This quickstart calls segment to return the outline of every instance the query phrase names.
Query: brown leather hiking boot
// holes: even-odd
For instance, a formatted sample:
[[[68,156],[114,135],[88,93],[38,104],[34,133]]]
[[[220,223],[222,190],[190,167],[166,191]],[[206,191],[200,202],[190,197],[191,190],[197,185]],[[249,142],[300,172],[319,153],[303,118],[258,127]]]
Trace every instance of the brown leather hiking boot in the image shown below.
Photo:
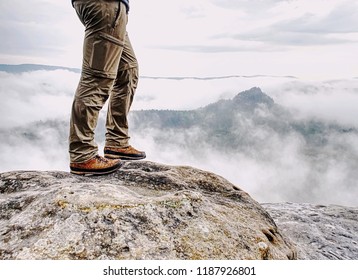
[[[123,148],[105,147],[104,150],[104,156],[107,158],[114,159],[133,160],[138,160],[146,158],[146,156],[145,152],[136,150],[136,149],[131,146],[127,146],[129,147]]]
[[[123,163],[119,160],[115,160],[107,159],[98,155],[93,158],[83,163],[71,163],[70,166],[71,173],[79,175],[102,175],[111,173],[115,171],[121,167]]]

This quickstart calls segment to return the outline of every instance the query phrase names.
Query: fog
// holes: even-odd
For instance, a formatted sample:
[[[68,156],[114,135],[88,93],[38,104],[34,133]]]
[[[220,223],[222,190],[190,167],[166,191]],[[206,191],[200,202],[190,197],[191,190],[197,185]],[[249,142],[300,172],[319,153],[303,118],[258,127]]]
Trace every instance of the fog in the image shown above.
[[[320,83],[292,81],[288,82],[277,88],[270,89],[267,93],[281,104],[297,113],[297,117],[302,118],[317,118],[332,122],[337,122],[343,125],[358,127],[358,112],[357,108],[358,104],[358,79],[353,79],[351,80],[331,80]]]
[[[78,79],[78,75],[68,71],[59,70],[57,71],[45,71],[27,72],[20,74],[13,74],[0,72],[0,95],[1,101],[0,124],[0,128],[8,128],[26,125],[36,121],[44,121],[50,119],[66,119],[70,111],[70,106],[73,96],[73,92],[77,85]]]
[[[171,164],[189,165],[214,172],[224,177],[242,188],[257,200],[261,202],[280,202],[285,201],[327,204],[358,205],[358,175],[357,171],[358,163],[358,131],[343,133],[325,128],[323,132],[309,143],[298,131],[290,131],[283,133],[265,125],[261,126],[255,125],[250,117],[238,115],[237,123],[241,122],[234,135],[242,138],[249,143],[236,150],[225,151],[225,149],[216,150],[204,141],[206,136],[198,129],[181,133],[176,130],[165,131],[168,145],[162,145],[157,143],[164,131],[149,128],[136,134],[136,144],[141,147],[145,147],[150,151],[148,159]],[[268,112],[256,112],[266,117],[276,119]],[[323,134],[325,138],[319,143]]]
[[[169,129],[164,131],[152,125],[141,130],[131,127],[131,145],[146,151],[149,160],[172,165],[189,165],[219,174],[248,192],[252,197],[260,202],[272,202],[285,201],[358,206],[358,122],[358,112],[356,108],[358,101],[358,79],[314,82],[301,81],[291,77],[237,77],[214,79],[158,79],[147,77],[141,79],[132,110],[155,109],[189,110],[199,108],[222,99],[230,99],[240,92],[257,85],[278,104],[288,111],[293,120],[305,123],[313,120],[326,125],[323,130],[324,141],[322,145],[313,141],[310,145],[297,130],[291,130],[284,133],[269,126],[255,124],[254,117],[279,121],[280,117],[265,107],[256,109],[253,116],[248,116],[238,111],[234,119],[237,126],[233,132],[238,137],[244,137],[249,144],[235,151],[225,151],[216,149],[205,141],[205,136],[200,126],[187,130]],[[78,74],[63,70],[39,71],[16,74],[0,72],[0,95],[2,102],[0,117],[0,157],[0,172],[15,170],[59,170],[68,171],[67,135],[70,111],[73,95],[79,78]],[[101,154],[104,140],[103,131],[106,111],[102,110],[96,136]],[[336,124],[340,129],[331,129]],[[157,139],[168,139],[165,143]]]

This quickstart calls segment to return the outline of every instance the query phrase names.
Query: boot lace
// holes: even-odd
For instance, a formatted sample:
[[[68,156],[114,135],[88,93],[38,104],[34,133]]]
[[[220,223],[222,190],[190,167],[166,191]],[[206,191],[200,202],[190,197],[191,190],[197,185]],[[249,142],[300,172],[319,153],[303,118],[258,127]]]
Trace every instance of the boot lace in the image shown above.
[[[108,163],[108,159],[105,158],[98,155],[97,154],[96,158],[99,162]]]

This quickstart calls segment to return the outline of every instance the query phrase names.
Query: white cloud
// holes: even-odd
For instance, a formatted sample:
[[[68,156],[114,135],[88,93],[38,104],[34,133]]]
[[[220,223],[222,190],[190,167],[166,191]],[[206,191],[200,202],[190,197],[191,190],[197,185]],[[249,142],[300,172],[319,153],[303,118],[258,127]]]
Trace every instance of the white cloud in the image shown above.
[[[217,101],[220,99],[228,99],[233,97],[240,92],[253,87],[260,86],[263,90],[274,87],[286,81],[294,80],[294,78],[276,77],[239,77],[231,78],[209,79],[161,79],[141,78],[136,97],[136,102],[132,105],[135,110],[146,109],[166,109],[183,110],[196,109]]]
[[[6,128],[25,125],[35,121],[62,118],[68,118],[75,88],[79,78],[78,74],[62,70],[55,71],[40,71],[17,74],[17,75],[0,72],[0,96],[2,100],[2,109],[0,112],[0,128]]]
[[[202,140],[198,146],[188,146],[188,137],[195,143],[195,139],[203,139],[202,131],[195,129],[181,133],[177,131],[166,130],[167,144],[158,142],[163,132],[152,128],[136,133],[133,142],[137,147],[146,150],[149,160],[175,165],[187,165],[210,171],[222,176],[246,191],[256,200],[260,202],[282,202],[286,201],[319,204],[335,204],[356,206],[358,193],[357,184],[356,166],[358,162],[357,153],[347,154],[358,140],[357,134],[351,134],[351,140],[341,135],[330,135],[329,144],[322,150],[322,154],[311,157],[304,154],[306,144],[303,138],[294,132],[284,136],[276,131],[268,130],[264,127],[258,127],[246,122],[245,132],[245,137],[256,141],[258,134],[265,138],[260,145],[245,146],[242,150],[232,151],[228,154],[222,151],[215,150]],[[346,150],[341,151],[340,157],[331,156],[336,153],[337,145],[342,145]]]
[[[137,0],[131,2],[132,7],[129,17],[128,31],[140,62],[142,75],[192,75],[201,76],[236,74],[250,75],[255,74],[280,75],[292,75],[305,78],[313,76],[323,79],[338,77],[351,78],[357,71],[352,61],[357,61],[357,1],[320,0],[262,1],[184,0],[175,2],[171,1],[157,0],[151,1]],[[0,63],[18,64],[23,63],[36,63],[80,67],[83,35],[83,27],[69,1],[45,0],[35,0],[23,1],[15,0],[0,3],[0,36],[8,39],[0,41]]]
[[[296,112],[296,117],[302,119],[314,119],[326,121],[333,123],[337,123],[344,126],[358,128],[358,112],[357,108],[358,100],[358,79],[353,79],[351,80],[336,80],[321,82],[311,82],[294,81],[284,84],[280,87],[276,87],[268,90],[268,94],[272,96],[279,103],[293,111]]]
[[[327,142],[312,158],[309,154],[307,144],[300,134],[292,132],[283,135],[267,126],[255,126],[249,118],[243,119],[238,112],[237,123],[239,127],[235,133],[244,135],[252,145],[228,154],[214,149],[202,140],[201,130],[197,128],[187,131],[165,131],[168,141],[164,144],[157,141],[163,132],[152,127],[139,131],[132,127],[131,144],[147,152],[148,160],[177,165],[189,165],[211,171],[223,176],[241,187],[256,199],[262,202],[275,201],[290,201],[357,205],[357,192],[358,138],[355,132],[341,134],[331,133],[325,136]],[[11,74],[0,72],[0,95],[2,102],[2,109],[0,113],[0,139],[2,144],[0,148],[0,171],[17,170],[68,170],[68,130],[69,116],[73,95],[79,78],[78,74],[62,70],[41,71],[19,74]],[[223,98],[227,99],[232,98],[238,93],[254,86],[259,86],[278,103],[296,113],[296,118],[306,120],[320,120],[324,123],[336,123],[344,125],[346,129],[358,127],[356,111],[358,80],[341,80],[321,82],[304,82],[290,78],[258,77],[245,78],[238,77],[218,80],[201,80],[189,79],[183,80],[141,79],[133,109],[195,109]],[[261,107],[256,113],[262,118],[277,118]],[[104,134],[96,136],[102,153]],[[101,114],[100,127],[104,126],[105,109]]]
[[[315,46],[335,45],[345,43],[358,43],[358,38],[357,31],[358,17],[357,10],[358,4],[353,1],[335,2],[330,2],[327,6],[327,1],[317,1],[307,4],[306,1],[276,1],[282,4],[285,3],[284,8],[279,6],[274,6],[268,14],[272,15],[270,22],[269,17],[265,17],[261,20],[257,19],[253,22],[257,24],[248,24],[248,28],[244,30],[232,31],[222,34],[222,37],[232,38],[237,40],[250,41],[256,41],[264,43],[271,43],[280,46],[292,46],[317,45]],[[323,10],[321,5],[326,6]],[[279,15],[281,12],[283,16]]]

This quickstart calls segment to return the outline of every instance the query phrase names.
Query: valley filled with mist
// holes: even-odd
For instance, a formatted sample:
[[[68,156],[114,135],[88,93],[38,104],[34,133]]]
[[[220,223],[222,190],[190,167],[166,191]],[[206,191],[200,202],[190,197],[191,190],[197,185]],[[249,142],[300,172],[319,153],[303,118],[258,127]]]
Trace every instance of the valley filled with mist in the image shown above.
[[[234,76],[220,77],[141,77],[130,116],[131,145],[146,151],[148,160],[173,165],[188,165],[219,174],[246,191],[259,202],[300,202],[358,206],[358,109],[358,79],[319,81],[303,81],[287,76]],[[0,117],[0,172],[16,170],[68,170],[68,125],[73,95],[79,78],[79,72],[73,69],[50,67],[36,67],[29,65],[25,67],[0,67],[0,94],[2,102]],[[106,106],[101,112],[96,134],[100,155],[103,151]]]

